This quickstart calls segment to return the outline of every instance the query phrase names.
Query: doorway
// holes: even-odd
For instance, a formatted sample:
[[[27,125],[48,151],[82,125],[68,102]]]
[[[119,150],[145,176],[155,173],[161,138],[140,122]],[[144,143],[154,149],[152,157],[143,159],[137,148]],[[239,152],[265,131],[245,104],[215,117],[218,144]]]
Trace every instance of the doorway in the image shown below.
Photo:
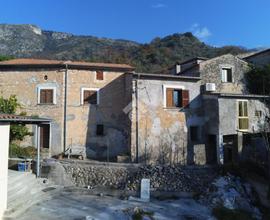
[[[40,148],[42,149],[44,148],[49,149],[50,145],[50,124],[42,124],[38,127],[40,127]]]
[[[217,148],[216,139],[216,135],[208,135],[208,141],[206,147],[206,156],[207,164],[217,164]]]

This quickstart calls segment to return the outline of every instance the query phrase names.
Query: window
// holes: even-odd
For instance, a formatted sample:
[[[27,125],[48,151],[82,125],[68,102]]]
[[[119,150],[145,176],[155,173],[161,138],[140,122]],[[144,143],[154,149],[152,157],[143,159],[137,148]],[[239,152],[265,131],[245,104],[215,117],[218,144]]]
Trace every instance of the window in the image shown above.
[[[166,107],[168,108],[172,108],[177,107],[175,108],[186,107],[189,103],[189,92],[190,91],[186,90],[171,88],[166,88]]]
[[[239,130],[247,130],[249,129],[249,125],[248,110],[248,102],[246,101],[238,101],[238,126]]]
[[[55,93],[54,89],[40,88],[39,90],[38,103],[41,104],[55,104]]]
[[[103,136],[104,134],[104,125],[102,124],[97,124],[96,129],[96,135],[99,136]]]
[[[104,78],[104,72],[100,70],[99,70],[97,71],[96,72],[96,80],[103,80]]]
[[[99,103],[99,89],[83,88],[81,91],[81,104],[84,105],[92,104],[93,105],[98,105]]]
[[[227,82],[231,83],[233,81],[232,78],[232,68],[222,68],[222,82]]]
[[[190,126],[190,140],[193,141],[198,141],[199,139],[199,127],[197,126]]]
[[[255,112],[255,116],[259,118],[263,117],[262,116],[262,111],[260,110],[256,110]]]

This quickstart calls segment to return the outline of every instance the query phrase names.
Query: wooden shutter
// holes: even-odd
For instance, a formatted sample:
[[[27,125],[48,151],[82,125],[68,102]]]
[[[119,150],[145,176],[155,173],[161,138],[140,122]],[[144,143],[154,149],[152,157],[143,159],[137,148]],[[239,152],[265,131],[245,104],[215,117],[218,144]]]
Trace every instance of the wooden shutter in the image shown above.
[[[182,90],[182,107],[186,107],[189,103],[189,90]]]
[[[40,103],[46,103],[46,91],[44,90],[40,90]]]
[[[41,89],[40,92],[40,103],[43,104],[53,104],[53,90],[51,89]]]
[[[46,90],[46,103],[51,104],[53,104],[53,90],[49,89],[51,90]]]
[[[173,100],[173,95],[174,89],[172,88],[167,88],[166,91],[166,107],[174,107]]]
[[[104,76],[103,71],[99,71],[101,70],[97,71],[96,72],[96,79],[99,80],[103,80],[104,78]]]

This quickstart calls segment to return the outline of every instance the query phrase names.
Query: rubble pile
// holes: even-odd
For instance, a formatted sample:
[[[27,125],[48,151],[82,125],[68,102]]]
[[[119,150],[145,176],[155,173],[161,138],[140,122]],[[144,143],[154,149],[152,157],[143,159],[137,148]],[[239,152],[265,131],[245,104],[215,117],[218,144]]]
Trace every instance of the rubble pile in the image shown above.
[[[246,212],[251,213],[253,218],[257,219],[261,219],[261,214],[258,208],[254,205],[257,201],[256,200],[257,196],[252,189],[251,185],[239,177],[234,176],[229,174],[225,176],[221,176],[215,179],[206,192],[202,196],[200,200],[203,204],[208,204],[208,206],[213,208],[216,207],[224,207],[231,210],[242,210]]]
[[[108,187],[113,189],[130,190],[136,191],[139,190],[140,184],[142,178],[149,178],[151,185],[151,191],[194,192],[203,192],[213,180],[216,176],[217,172],[211,168],[190,167],[162,165],[147,165],[130,167],[120,166],[104,166],[88,165],[86,166],[69,164],[63,164],[67,175],[71,178],[73,183],[77,186],[83,187],[94,188],[100,186]]]

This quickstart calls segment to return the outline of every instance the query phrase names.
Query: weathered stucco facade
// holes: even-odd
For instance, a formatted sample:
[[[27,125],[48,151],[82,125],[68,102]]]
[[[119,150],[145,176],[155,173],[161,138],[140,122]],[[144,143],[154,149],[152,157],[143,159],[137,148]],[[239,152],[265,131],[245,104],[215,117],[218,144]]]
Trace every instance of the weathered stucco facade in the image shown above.
[[[189,130],[190,126],[202,126],[203,122],[203,116],[201,110],[200,83],[198,78],[190,78],[163,76],[164,77],[151,76],[147,74],[139,74],[134,78],[133,85],[133,89],[135,92],[133,95],[132,122],[132,147],[131,145],[133,159],[137,157],[140,162],[178,163],[185,164],[190,163],[194,158],[192,149],[194,145],[200,143],[201,139],[194,143],[191,142],[189,136]],[[175,108],[170,108],[166,107],[165,98],[166,88],[172,88],[187,89],[189,92],[189,105],[185,107]]]

